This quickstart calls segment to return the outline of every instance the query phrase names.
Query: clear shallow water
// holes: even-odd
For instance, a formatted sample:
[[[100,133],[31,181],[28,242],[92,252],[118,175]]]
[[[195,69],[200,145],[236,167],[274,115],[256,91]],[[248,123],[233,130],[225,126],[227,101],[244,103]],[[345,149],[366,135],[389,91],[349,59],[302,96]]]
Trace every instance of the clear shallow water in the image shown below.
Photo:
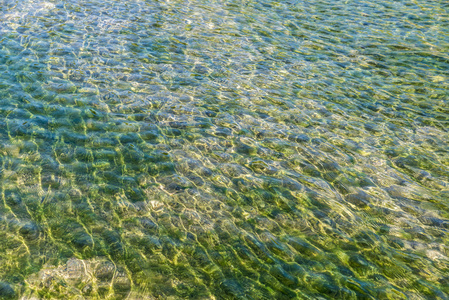
[[[0,0],[0,10],[0,294],[5,298],[121,298],[270,299],[318,298],[327,299],[447,299],[449,295],[449,101],[449,7],[444,1],[311,1],[60,1]]]

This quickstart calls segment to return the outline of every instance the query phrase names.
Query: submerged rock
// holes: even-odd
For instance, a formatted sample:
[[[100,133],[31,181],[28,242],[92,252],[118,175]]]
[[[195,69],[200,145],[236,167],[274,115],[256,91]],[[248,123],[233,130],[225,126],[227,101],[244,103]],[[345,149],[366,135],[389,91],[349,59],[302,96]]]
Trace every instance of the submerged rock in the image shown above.
[[[76,87],[73,83],[69,82],[64,82],[60,81],[62,82],[52,82],[44,86],[46,89],[52,91],[63,94],[66,93],[72,93],[76,91]]]
[[[133,284],[121,265],[117,265],[108,260],[101,258],[86,260],[71,258],[64,264],[58,266],[48,265],[44,265],[40,271],[25,279],[31,291],[35,291],[30,295],[24,295],[24,299],[41,299],[43,294],[50,295],[65,295],[75,296],[75,299],[92,299],[103,298],[110,293],[114,293],[114,299],[125,299],[128,295]],[[16,299],[16,294],[9,284],[0,282],[0,299]]]
[[[5,192],[5,200],[7,204],[11,206],[15,206],[20,204],[22,203],[22,199],[20,195],[18,193],[14,192]]]
[[[20,235],[24,237],[27,240],[34,240],[38,238],[39,236],[39,230],[38,226],[34,223],[33,222],[29,222],[22,226],[19,231]]]
[[[357,192],[347,195],[346,198],[348,201],[349,202],[356,206],[360,208],[364,208],[368,207],[373,200],[373,197],[361,190]]]
[[[294,287],[293,288],[297,286],[299,282],[298,279],[290,274],[284,269],[280,266],[275,266],[270,269],[270,274],[276,278],[283,284],[290,287]]]
[[[107,281],[112,279],[114,275],[116,269],[115,265],[111,262],[109,261],[105,261],[98,264],[95,270],[95,275],[98,279],[103,281],[105,280]]]
[[[223,281],[220,285],[221,289],[223,290],[224,294],[233,299],[247,299],[245,296],[245,292],[242,286],[235,280],[228,279]]]
[[[16,298],[16,294],[14,290],[10,284],[5,282],[0,282],[0,299],[6,299],[4,300],[14,299]]]

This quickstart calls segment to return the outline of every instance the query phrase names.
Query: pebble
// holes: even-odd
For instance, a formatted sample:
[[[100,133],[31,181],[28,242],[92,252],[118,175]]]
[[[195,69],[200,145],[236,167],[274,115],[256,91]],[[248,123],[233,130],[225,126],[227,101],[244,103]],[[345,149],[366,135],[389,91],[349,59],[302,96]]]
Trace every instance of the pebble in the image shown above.
[[[306,134],[300,134],[296,135],[291,135],[287,138],[291,141],[292,141],[299,143],[307,143],[311,140],[310,139]]]
[[[286,271],[280,266],[273,266],[270,270],[270,274],[274,276],[276,278],[283,284],[292,288],[295,288],[298,284],[299,283],[298,279],[290,274]]]
[[[122,256],[124,253],[124,249],[122,243],[118,234],[112,231],[108,230],[102,234],[102,235],[104,239],[112,254],[116,256]]]
[[[108,261],[104,261],[104,262],[99,263],[95,270],[95,277],[103,281],[108,281],[112,279],[114,275],[116,268],[114,264],[112,262]]]
[[[365,272],[372,266],[370,262],[369,262],[362,256],[358,254],[352,253],[354,254],[349,254],[349,264],[352,268],[356,270],[360,273],[364,273]]]
[[[156,250],[160,251],[162,249],[162,245],[159,240],[156,236],[144,236],[139,242],[140,245],[147,251],[151,253],[151,252]]]
[[[19,205],[22,203],[22,199],[20,195],[16,192],[5,192],[5,200],[8,205],[13,206]]]
[[[126,294],[130,291],[131,287],[131,283],[126,273],[122,270],[118,269],[116,277],[114,279],[113,287],[115,292],[121,295]]]
[[[34,223],[33,222],[29,222],[20,228],[19,232],[25,239],[30,241],[32,240],[36,240],[39,236],[39,230],[38,226]]]
[[[83,231],[78,231],[80,232],[76,232],[73,236],[72,243],[77,247],[81,249],[83,249],[86,247],[93,247],[94,243],[91,236],[85,232]]]
[[[0,299],[6,299],[4,300],[14,299],[16,298],[16,294],[14,290],[10,284],[5,282],[0,281]]]
[[[254,252],[259,258],[269,263],[271,263],[274,261],[272,256],[266,246],[261,242],[254,237],[249,235],[245,235],[244,238],[248,245]]]
[[[361,190],[358,191],[358,192],[350,194],[346,196],[346,200],[351,203],[360,208],[365,208],[369,206],[371,201],[373,201],[373,197]]]
[[[44,86],[48,90],[63,94],[66,93],[73,93],[76,91],[76,87],[73,83],[69,82],[52,82]]]
[[[146,217],[143,217],[139,219],[139,220],[141,224],[145,229],[153,231],[157,229],[158,227],[153,221]]]
[[[66,277],[70,279],[74,279],[76,281],[81,281],[85,276],[86,278],[86,269],[83,260],[78,259],[74,258],[72,258],[67,261],[66,266],[65,273]]]
[[[225,295],[227,295],[233,299],[248,299],[245,295],[245,291],[238,281],[229,279],[223,281],[220,285],[220,286],[223,291]]]
[[[295,237],[290,237],[287,242],[301,254],[313,257],[321,255],[322,251],[317,248],[306,241],[302,240],[301,238]]]

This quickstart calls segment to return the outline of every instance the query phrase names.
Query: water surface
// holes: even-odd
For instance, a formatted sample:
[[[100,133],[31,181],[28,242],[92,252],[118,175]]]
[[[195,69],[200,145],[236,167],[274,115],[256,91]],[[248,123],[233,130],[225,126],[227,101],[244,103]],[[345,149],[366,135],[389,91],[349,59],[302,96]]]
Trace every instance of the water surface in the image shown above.
[[[39,0],[0,0],[0,298],[65,298],[254,299],[449,299],[449,271],[449,6],[443,1],[420,0],[338,1],[239,1]]]

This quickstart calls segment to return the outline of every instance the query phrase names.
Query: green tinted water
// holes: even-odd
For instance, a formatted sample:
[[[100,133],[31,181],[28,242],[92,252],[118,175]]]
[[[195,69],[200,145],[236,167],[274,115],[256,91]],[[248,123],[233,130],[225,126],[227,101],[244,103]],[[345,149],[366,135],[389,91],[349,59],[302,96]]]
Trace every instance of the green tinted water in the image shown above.
[[[317,298],[328,299],[448,299],[449,295],[449,70],[449,5],[443,1],[420,0],[336,1],[212,1],[0,0],[0,298],[68,298],[273,299]]]

